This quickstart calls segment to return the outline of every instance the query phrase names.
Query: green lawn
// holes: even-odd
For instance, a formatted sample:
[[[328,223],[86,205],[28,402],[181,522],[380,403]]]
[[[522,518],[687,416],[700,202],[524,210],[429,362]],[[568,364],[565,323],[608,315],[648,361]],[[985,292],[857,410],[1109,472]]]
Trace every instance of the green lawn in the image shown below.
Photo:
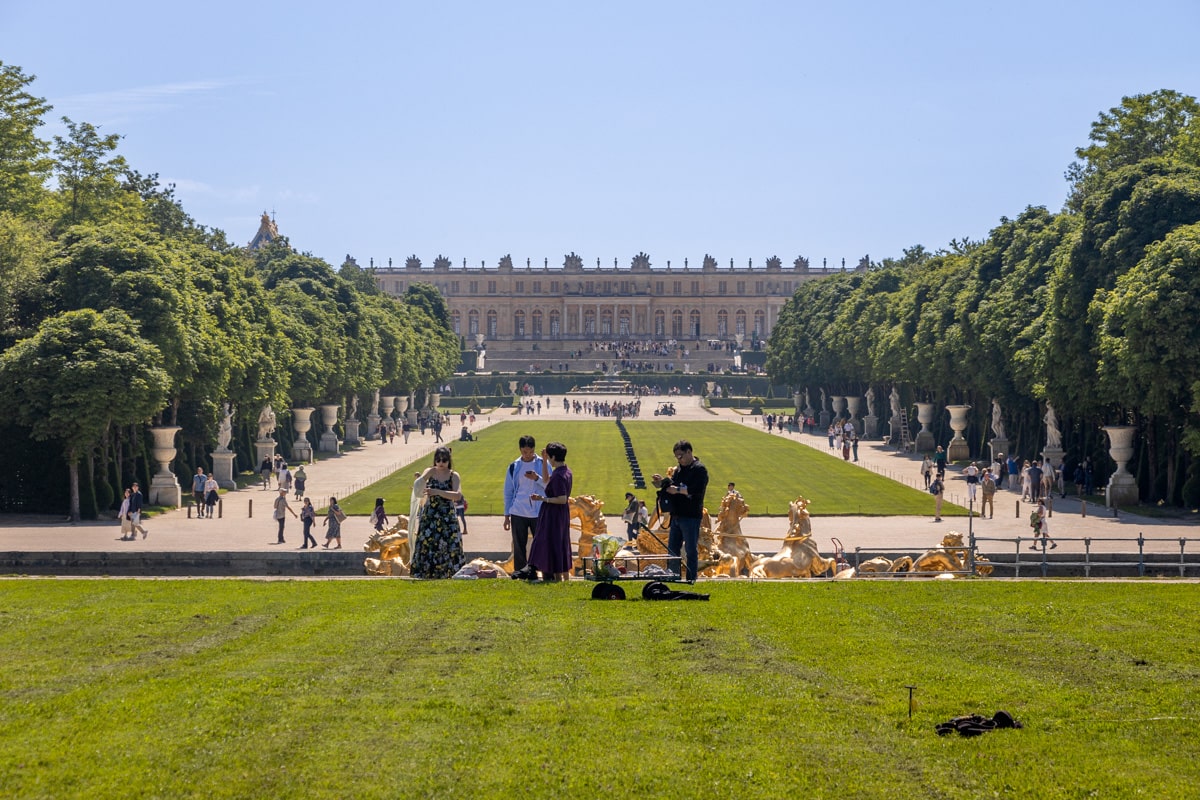
[[[1199,784],[1200,638],[1195,620],[1194,584],[973,581],[705,583],[709,603],[592,602],[589,583],[530,585],[509,581],[130,581],[5,580],[0,611],[0,794],[7,798],[382,798],[405,797],[576,798],[986,797],[1040,798],[1192,798]],[[1010,712],[1026,726],[970,739],[936,736],[932,726],[957,714]],[[917,687],[911,720],[908,685]]]
[[[789,502],[801,494],[810,500],[813,515],[933,515],[933,497],[781,436],[772,436],[755,427],[728,422],[704,422],[631,420],[625,423],[647,483],[647,490],[635,490],[616,421],[546,421],[532,419],[499,423],[482,431],[479,442],[452,442],[455,469],[460,472],[471,515],[503,514],[503,480],[505,467],[518,456],[517,441],[522,434],[534,435],[539,447],[556,438],[566,445],[576,494],[593,494],[604,500],[608,512],[619,516],[625,491],[633,491],[652,505],[654,493],[649,476],[673,466],[672,446],[678,439],[688,438],[710,472],[710,486],[706,498],[710,512],[715,514],[728,482],[733,481],[750,505],[752,515],[786,516]],[[377,497],[383,496],[391,510],[407,508],[413,473],[433,464],[430,455],[342,501],[348,514],[369,514]],[[965,510],[947,503],[942,509],[945,516],[965,515]]]

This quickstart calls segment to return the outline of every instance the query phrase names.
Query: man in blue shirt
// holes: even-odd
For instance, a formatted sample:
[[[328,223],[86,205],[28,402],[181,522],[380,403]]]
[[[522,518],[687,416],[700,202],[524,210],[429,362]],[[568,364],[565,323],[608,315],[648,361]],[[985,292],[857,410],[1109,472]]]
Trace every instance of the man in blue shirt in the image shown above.
[[[543,493],[542,474],[542,459],[536,452],[535,438],[525,434],[519,438],[520,456],[507,468],[504,486],[504,512],[503,529],[511,531],[514,568],[515,572],[525,576],[529,543],[535,532],[540,501],[534,501],[530,495]]]

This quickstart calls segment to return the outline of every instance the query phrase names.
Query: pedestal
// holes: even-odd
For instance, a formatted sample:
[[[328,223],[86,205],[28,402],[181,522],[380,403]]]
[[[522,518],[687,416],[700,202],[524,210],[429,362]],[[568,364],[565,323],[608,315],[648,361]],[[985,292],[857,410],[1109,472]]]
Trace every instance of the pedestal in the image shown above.
[[[181,428],[176,426],[151,427],[154,443],[152,451],[153,457],[159,464],[159,470],[151,479],[148,496],[149,504],[177,508],[181,507],[182,501],[181,489],[177,479],[169,467],[177,451],[174,445],[174,438]]]
[[[934,437],[928,426],[932,421],[934,403],[915,403],[917,410],[917,419],[921,426],[921,428],[914,438],[916,453],[933,452],[936,446]]]
[[[854,427],[857,434],[861,437],[864,431],[862,420],[857,418],[860,408],[861,398],[849,396],[846,398],[847,406],[847,411],[850,421]]]
[[[1047,448],[1042,451],[1042,457],[1057,469],[1061,468],[1065,451],[1061,448]]]
[[[989,442],[991,457],[993,462],[999,461],[1002,458],[1006,458],[1010,452],[1010,441],[1005,438],[994,438]]]
[[[319,406],[322,416],[322,420],[325,430],[320,436],[318,448],[320,452],[330,452],[335,453],[339,452],[339,443],[335,430],[340,405],[334,404],[328,404]]]
[[[1136,426],[1107,426],[1102,429],[1109,435],[1110,444],[1109,455],[1117,464],[1117,470],[1111,477],[1107,486],[1107,495],[1106,504],[1109,508],[1124,505],[1136,505],[1140,500],[1136,479],[1126,470],[1126,465],[1133,455],[1133,437],[1136,432]]]
[[[217,451],[210,454],[213,461],[213,475],[219,487],[225,489],[236,489],[237,485],[234,479],[234,461],[236,457],[236,453],[229,451]]]
[[[947,458],[949,462],[964,461],[970,459],[970,448],[963,435],[963,431],[967,428],[967,413],[970,409],[971,405],[951,405],[946,407],[951,416],[950,425],[954,434],[947,448]]]
[[[877,416],[871,414],[863,418],[862,422],[863,434],[864,439],[873,440],[878,438],[878,426],[879,422]]]
[[[381,417],[376,413],[370,413],[367,418],[367,430],[366,435],[368,440],[376,438],[378,433]]]
[[[824,434],[830,425],[831,420],[829,411],[823,408],[822,408],[818,417],[818,424],[820,429],[818,433]]]
[[[277,443],[274,439],[267,437],[255,441],[256,460],[253,468],[256,472],[264,460],[268,459],[273,460]]]
[[[355,445],[360,444],[359,431],[360,425],[360,421],[352,418],[346,420],[344,424],[345,428],[345,443],[349,445]]]

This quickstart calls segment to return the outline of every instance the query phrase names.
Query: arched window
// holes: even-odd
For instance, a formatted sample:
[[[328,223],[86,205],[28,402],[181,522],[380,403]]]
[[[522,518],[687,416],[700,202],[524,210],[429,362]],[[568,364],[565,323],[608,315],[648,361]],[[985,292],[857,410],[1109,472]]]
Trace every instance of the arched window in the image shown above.
[[[746,333],[746,313],[742,310],[737,310],[735,317],[735,334],[740,334],[744,336]]]
[[[532,330],[531,334],[534,339],[542,339],[542,330],[543,316],[541,311],[535,309],[531,314],[531,324]]]
[[[526,321],[524,310],[517,310],[514,315],[514,338],[524,338]]]
[[[477,310],[471,310],[468,314],[468,334],[473,337],[480,332],[480,327],[479,314]]]
[[[496,311],[490,309],[487,313],[487,338],[494,340],[497,338],[498,324],[498,317]]]
[[[561,334],[561,324],[560,313],[556,310],[552,310],[549,314],[550,338],[553,339],[558,339]]]
[[[677,309],[672,312],[672,336],[675,338],[682,338],[683,334],[683,312]]]
[[[665,314],[662,310],[655,311],[654,320],[654,332],[656,337],[665,337]]]
[[[722,338],[728,336],[728,314],[726,310],[720,310],[717,315],[717,336]]]
[[[693,337],[699,338],[701,334],[701,316],[699,310],[693,309],[689,315],[689,329]]]

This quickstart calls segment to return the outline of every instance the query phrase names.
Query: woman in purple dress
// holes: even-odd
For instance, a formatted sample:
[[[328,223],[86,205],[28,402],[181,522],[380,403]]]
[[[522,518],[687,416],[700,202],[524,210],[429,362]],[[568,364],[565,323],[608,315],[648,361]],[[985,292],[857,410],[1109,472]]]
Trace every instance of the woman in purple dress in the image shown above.
[[[543,468],[543,478],[546,482],[545,495],[533,494],[530,499],[541,502],[536,529],[536,533],[530,548],[528,563],[540,572],[544,580],[569,581],[573,564],[570,534],[570,511],[568,504],[574,478],[565,463],[567,448],[559,442],[551,442],[542,450]],[[547,478],[546,471],[552,468],[552,472]]]

